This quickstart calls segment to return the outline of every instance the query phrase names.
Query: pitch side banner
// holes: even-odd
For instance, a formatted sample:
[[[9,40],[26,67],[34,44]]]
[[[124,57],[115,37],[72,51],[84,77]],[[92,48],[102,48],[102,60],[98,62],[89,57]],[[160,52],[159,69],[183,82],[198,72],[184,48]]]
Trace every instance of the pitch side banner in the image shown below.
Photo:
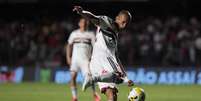
[[[23,78],[24,72],[24,68],[20,66],[21,67],[17,67],[14,69],[9,69],[9,67],[5,66],[0,66],[0,83],[21,83]]]
[[[197,71],[193,69],[181,68],[166,68],[160,67],[162,68],[145,68],[131,69],[127,71],[128,77],[132,80],[138,83],[145,84],[172,84],[176,85],[185,84],[201,84],[201,71]]]
[[[140,68],[131,68],[127,70],[128,77],[132,80],[137,83],[144,84],[172,84],[176,85],[185,84],[201,84],[201,72],[200,70],[196,70],[193,68],[168,68],[164,67],[156,68],[147,67],[147,68],[140,67]],[[67,69],[63,69],[61,70],[57,69],[55,72],[54,80],[55,82],[60,84],[67,83],[70,81],[70,73]],[[77,82],[83,82],[83,78],[81,74],[82,73],[78,73]]]

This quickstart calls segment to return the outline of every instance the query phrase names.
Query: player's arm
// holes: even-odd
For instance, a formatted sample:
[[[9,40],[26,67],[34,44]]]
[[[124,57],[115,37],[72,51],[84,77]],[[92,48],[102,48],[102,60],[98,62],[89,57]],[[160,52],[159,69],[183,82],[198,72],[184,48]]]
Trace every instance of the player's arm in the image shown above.
[[[121,72],[120,70],[121,75],[123,78],[124,82],[128,84],[128,86],[133,86],[134,85],[133,81],[128,79],[127,74],[119,58],[118,53],[116,50],[116,58],[118,63],[120,67]]]
[[[73,33],[72,31],[68,39],[66,46],[66,61],[69,66],[71,65],[72,55],[73,51],[73,47],[75,36],[74,30]]]
[[[84,9],[80,6],[74,6],[73,12],[74,11],[75,11],[80,15],[85,18],[91,21],[93,24],[98,25],[99,25],[99,17],[95,15],[88,11],[82,10]]]
[[[73,44],[67,44],[66,47],[66,61],[69,66],[71,65],[72,53],[73,48]]]

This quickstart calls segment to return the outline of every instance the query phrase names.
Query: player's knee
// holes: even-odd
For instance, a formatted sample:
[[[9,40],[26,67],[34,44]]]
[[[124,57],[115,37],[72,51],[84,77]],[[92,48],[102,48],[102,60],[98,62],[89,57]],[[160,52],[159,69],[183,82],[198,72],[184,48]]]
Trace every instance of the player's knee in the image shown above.
[[[117,99],[117,92],[115,88],[110,88],[106,89],[106,92],[105,93],[108,99],[108,101],[116,101]]]
[[[71,72],[71,80],[76,80],[77,74],[76,72]]]

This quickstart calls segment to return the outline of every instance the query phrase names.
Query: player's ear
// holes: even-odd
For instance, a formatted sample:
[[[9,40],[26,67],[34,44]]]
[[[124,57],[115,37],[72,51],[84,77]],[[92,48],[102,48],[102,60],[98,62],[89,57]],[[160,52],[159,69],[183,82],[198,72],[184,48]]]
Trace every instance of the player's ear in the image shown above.
[[[119,20],[119,15],[117,15],[115,19],[115,20]]]

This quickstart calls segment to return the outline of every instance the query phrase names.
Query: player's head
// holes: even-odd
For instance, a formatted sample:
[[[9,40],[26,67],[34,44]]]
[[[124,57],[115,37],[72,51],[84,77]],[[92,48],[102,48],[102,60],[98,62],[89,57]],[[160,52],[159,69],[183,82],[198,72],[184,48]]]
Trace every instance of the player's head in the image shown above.
[[[128,25],[132,18],[132,17],[129,11],[125,10],[121,10],[116,17],[115,21],[118,25],[119,29],[123,29]]]
[[[87,29],[88,25],[89,25],[89,21],[88,20],[84,18],[80,18],[78,24],[78,26],[82,29]]]

